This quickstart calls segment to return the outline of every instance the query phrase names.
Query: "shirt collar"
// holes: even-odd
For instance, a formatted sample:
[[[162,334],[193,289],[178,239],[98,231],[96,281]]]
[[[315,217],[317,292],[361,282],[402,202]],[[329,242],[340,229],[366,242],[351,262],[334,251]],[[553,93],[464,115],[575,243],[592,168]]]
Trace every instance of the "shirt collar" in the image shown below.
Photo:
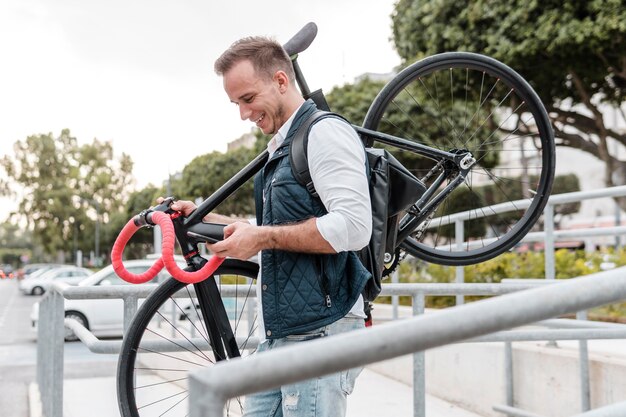
[[[302,105],[292,113],[292,114],[288,119],[268,143],[267,147],[269,154],[269,158],[271,158],[275,151],[281,146],[284,141],[291,126],[295,117],[299,110]]]

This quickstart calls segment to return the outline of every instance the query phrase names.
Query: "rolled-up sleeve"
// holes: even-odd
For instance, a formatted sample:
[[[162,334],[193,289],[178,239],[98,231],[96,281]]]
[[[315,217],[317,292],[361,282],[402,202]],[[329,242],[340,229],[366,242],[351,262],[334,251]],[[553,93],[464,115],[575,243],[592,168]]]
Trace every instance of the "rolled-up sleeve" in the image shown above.
[[[337,118],[325,118],[314,125],[310,132],[307,151],[310,171],[315,188],[328,213],[317,219],[317,227],[321,235],[337,252],[358,250],[367,245],[370,239],[372,227],[371,207],[365,161],[365,152],[360,139],[352,127]]]

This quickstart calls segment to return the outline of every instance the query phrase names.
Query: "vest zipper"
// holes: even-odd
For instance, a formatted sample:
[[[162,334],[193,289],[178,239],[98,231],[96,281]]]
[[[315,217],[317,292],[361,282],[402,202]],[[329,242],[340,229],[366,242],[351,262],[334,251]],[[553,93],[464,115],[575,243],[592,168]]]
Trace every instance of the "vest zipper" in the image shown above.
[[[323,292],[327,309],[328,308],[331,308],[332,304],[328,289],[328,280],[325,272],[323,260],[319,256],[315,258],[318,265],[318,269],[320,274],[320,286]]]

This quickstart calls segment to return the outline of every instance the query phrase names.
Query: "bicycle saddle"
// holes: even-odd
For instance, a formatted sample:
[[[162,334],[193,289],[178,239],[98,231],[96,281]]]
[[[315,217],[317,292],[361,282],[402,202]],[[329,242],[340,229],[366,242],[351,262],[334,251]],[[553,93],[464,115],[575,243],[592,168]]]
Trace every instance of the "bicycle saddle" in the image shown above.
[[[307,49],[315,38],[317,34],[317,26],[314,22],[309,22],[288,41],[282,46],[290,57],[301,52]]]

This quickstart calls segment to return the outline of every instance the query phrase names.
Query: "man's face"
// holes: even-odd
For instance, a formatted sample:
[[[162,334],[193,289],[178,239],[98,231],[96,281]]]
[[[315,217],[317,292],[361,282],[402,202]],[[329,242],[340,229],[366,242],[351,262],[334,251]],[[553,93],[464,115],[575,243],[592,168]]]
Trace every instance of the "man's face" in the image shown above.
[[[224,88],[230,100],[239,106],[241,119],[251,121],[266,134],[275,134],[286,121],[283,100],[281,92],[286,87],[275,77],[270,80],[257,75],[251,62],[247,60],[243,60],[234,65],[223,77]]]

